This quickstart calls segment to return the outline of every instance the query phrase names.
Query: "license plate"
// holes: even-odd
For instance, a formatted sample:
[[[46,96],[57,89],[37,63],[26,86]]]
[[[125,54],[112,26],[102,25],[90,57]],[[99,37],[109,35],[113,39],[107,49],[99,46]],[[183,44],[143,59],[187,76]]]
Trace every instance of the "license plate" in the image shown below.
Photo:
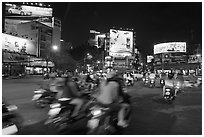
[[[42,95],[43,94],[36,94],[34,95],[32,100],[36,100],[40,98]]]
[[[87,126],[92,129],[96,128],[98,126],[99,122],[99,120],[97,119],[91,119],[90,121],[89,119]]]
[[[10,135],[14,134],[18,132],[18,130],[16,126],[17,125],[13,125],[2,129],[2,134],[5,135]]]

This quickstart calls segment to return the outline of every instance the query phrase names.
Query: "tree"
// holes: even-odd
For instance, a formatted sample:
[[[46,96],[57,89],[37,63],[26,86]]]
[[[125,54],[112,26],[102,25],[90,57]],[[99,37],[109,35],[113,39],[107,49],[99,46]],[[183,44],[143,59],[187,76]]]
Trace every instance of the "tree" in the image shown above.
[[[54,61],[55,67],[57,69],[64,71],[66,70],[73,71],[76,69],[76,62],[72,57],[70,54],[70,52],[72,45],[71,43],[66,43],[66,42],[62,44],[58,52],[57,50],[55,54],[54,52],[54,56],[52,56],[52,60]]]

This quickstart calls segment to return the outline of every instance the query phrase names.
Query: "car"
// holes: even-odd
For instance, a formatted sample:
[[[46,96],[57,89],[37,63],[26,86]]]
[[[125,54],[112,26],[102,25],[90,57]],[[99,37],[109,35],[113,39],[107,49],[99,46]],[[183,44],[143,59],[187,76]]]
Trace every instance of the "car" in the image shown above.
[[[17,7],[12,7],[8,9],[8,13],[11,14],[15,14],[23,16],[27,15],[30,16],[32,15],[32,12],[31,11],[27,11],[25,8],[19,7],[15,6]]]

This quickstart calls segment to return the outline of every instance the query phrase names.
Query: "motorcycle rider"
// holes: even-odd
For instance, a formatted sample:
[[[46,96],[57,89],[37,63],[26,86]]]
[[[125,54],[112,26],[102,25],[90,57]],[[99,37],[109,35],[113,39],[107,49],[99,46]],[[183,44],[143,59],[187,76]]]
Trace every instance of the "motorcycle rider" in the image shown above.
[[[164,97],[166,87],[168,87],[173,88],[174,86],[174,82],[175,78],[174,80],[174,74],[172,73],[168,73],[168,77],[169,78],[165,79],[165,85],[163,87],[163,95]],[[174,96],[178,95],[177,94],[176,90],[174,93]]]
[[[156,74],[152,72],[149,74],[149,78],[150,80],[153,79],[155,80],[156,78]]]
[[[125,114],[125,110],[129,108],[129,105],[127,101],[127,97],[123,96],[122,91],[122,87],[119,79],[117,76],[115,71],[112,71],[108,73],[106,77],[108,78],[106,80],[101,82],[99,89],[99,92],[96,98],[99,104],[103,106],[111,108],[112,111],[117,112],[118,112],[118,126],[126,127],[128,126],[126,121],[124,120]],[[122,103],[120,103],[120,100],[122,96],[124,102]]]
[[[72,99],[70,103],[71,104],[75,105],[75,107],[71,116],[71,117],[75,117],[79,115],[79,112],[84,102],[84,101],[81,97],[81,95],[78,89],[80,89],[77,86],[76,82],[73,81],[70,75],[65,78],[62,79],[64,79],[64,83],[63,90],[59,90],[58,93],[57,97],[60,98],[70,98]]]

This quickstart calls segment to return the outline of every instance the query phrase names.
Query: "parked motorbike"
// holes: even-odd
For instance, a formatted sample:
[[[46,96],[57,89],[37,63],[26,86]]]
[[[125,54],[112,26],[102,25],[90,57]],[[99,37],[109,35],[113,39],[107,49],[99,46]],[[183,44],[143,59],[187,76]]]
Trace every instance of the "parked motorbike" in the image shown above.
[[[151,88],[155,86],[155,80],[154,79],[150,79],[150,83],[149,87],[151,87]]]
[[[94,106],[89,109],[90,110],[88,116],[88,120],[89,118],[87,125],[88,130],[87,134],[92,135],[106,135],[113,134],[117,131],[121,131],[122,127],[120,127],[117,125],[118,121],[118,112],[114,112],[108,107],[100,106],[99,104],[95,104]],[[131,117],[131,109],[127,109],[125,114],[125,119],[129,124]]]
[[[55,95],[56,97],[57,92],[51,92],[51,91],[40,88],[41,89],[34,90],[34,95],[32,99],[34,102],[36,107],[43,108],[47,106],[47,105],[52,103],[56,98]]]
[[[17,110],[17,106],[15,105],[7,105],[3,103],[2,104],[2,134],[4,135],[8,135],[17,134],[18,131],[20,127],[19,119],[17,118],[19,118],[15,112]]]
[[[172,103],[172,101],[176,98],[175,94],[175,90],[172,86],[172,88],[168,87],[167,89],[166,87],[163,95],[164,99],[167,103]]]

